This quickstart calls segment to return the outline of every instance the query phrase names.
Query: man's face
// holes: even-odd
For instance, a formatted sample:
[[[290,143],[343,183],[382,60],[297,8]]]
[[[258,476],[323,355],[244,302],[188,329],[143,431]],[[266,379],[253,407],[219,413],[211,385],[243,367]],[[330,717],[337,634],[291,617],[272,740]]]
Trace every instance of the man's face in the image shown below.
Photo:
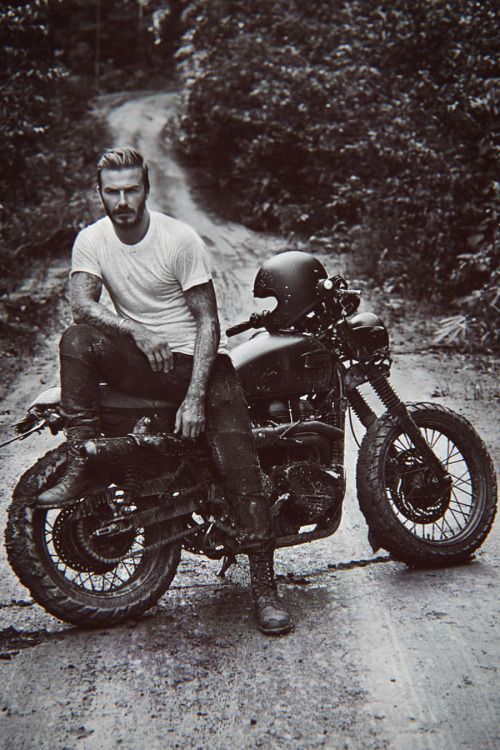
[[[127,167],[118,169],[104,168],[101,173],[101,182],[100,195],[105,211],[113,223],[120,227],[131,228],[139,224],[143,218],[147,196],[144,185],[142,167]]]

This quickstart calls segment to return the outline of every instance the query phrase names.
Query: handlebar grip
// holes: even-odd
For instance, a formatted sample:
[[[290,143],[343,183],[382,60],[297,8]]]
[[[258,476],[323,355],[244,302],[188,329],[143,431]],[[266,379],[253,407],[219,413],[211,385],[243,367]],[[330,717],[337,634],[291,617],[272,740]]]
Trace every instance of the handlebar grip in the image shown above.
[[[231,337],[244,332],[254,327],[252,320],[247,320],[247,321],[240,323],[228,328],[226,331],[226,336]]]

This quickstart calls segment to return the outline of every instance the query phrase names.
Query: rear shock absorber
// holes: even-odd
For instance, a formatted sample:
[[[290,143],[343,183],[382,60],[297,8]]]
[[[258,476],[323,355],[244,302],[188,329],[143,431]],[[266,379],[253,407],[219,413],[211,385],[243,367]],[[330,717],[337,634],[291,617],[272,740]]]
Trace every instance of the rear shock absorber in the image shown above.
[[[143,475],[140,468],[137,464],[130,464],[125,471],[125,480],[123,486],[124,494],[123,499],[129,502],[139,495],[143,479]]]

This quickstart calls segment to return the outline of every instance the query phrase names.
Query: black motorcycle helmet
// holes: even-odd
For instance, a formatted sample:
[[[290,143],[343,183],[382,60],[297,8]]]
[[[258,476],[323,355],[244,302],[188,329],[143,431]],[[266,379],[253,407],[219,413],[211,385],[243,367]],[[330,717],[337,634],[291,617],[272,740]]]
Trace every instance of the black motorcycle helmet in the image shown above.
[[[254,297],[263,298],[272,296],[276,298],[278,304],[266,318],[265,327],[270,330],[286,329],[293,325],[301,318],[312,310],[317,304],[319,300],[317,284],[320,279],[327,278],[327,274],[322,264],[310,255],[304,252],[296,251],[289,251],[277,255],[265,262],[256,275],[253,292]]]

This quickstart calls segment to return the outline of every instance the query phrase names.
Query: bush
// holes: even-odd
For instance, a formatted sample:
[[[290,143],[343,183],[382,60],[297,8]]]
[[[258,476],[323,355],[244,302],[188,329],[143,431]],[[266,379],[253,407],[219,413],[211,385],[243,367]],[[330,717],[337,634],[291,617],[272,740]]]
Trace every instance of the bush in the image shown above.
[[[238,0],[191,1],[184,14],[185,33],[178,55],[185,86],[179,137],[180,150],[193,162],[204,167],[231,217],[236,215],[251,226],[309,237],[313,234],[350,244],[368,263],[365,269],[381,279],[390,276],[401,289],[423,296],[432,292],[446,300],[461,299],[479,323],[484,342],[493,343],[498,320],[495,271],[500,256],[495,241],[498,196],[495,190],[496,163],[493,139],[496,114],[494,75],[498,53],[496,4],[491,0],[440,0],[430,3],[395,0],[389,7],[363,0],[348,2],[255,0],[250,6]]]
[[[50,43],[47,18],[47,3],[41,0],[21,3],[5,3],[0,10],[0,43],[4,51],[4,64],[0,73],[0,85],[4,103],[0,115],[0,130],[2,137],[0,160],[1,223],[0,292],[7,291],[29,262],[24,251],[28,246],[43,246],[46,239],[66,227],[75,226],[89,215],[88,179],[102,135],[100,126],[89,112],[89,98],[92,93],[86,80],[69,72],[58,62]]]

